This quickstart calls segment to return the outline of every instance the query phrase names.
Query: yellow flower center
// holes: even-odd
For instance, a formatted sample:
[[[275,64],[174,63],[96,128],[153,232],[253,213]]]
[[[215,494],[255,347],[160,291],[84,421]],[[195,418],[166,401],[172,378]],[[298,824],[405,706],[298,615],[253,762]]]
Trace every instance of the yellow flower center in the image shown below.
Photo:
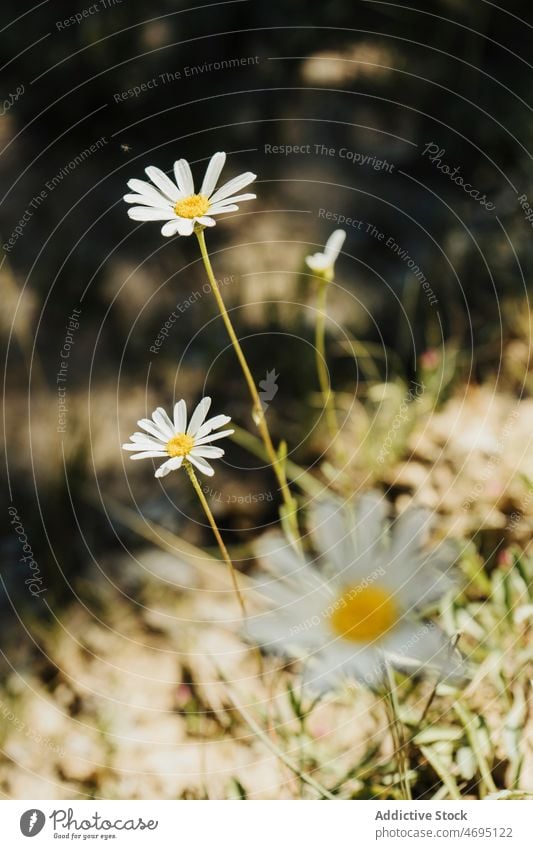
[[[186,456],[194,446],[194,438],[184,433],[179,433],[172,437],[166,444],[166,450],[170,457],[175,457]]]
[[[182,199],[177,202],[174,207],[174,210],[177,215],[183,218],[191,219],[205,215],[209,207],[209,200],[205,195],[199,194],[195,194]]]
[[[346,640],[353,642],[374,641],[384,636],[398,620],[399,612],[394,600],[388,591],[380,587],[355,585],[347,588],[332,606],[333,610],[330,615],[330,625],[336,634]]]

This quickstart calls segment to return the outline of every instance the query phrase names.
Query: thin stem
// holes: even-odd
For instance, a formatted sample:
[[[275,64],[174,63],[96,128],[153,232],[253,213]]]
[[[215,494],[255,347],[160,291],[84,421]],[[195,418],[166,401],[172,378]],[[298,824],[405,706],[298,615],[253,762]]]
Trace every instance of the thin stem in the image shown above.
[[[194,470],[190,462],[185,461],[184,465],[192,484],[205,512],[214,534],[225,562],[229,569],[232,582],[243,616],[246,616],[246,612],[244,602],[238,584],[235,569],[220,533],[208,502],[198,480]]]
[[[317,374],[323,401],[326,423],[330,439],[335,439],[338,432],[338,423],[333,401],[333,394],[331,388],[326,361],[325,343],[326,307],[327,289],[329,282],[321,279],[318,284],[317,305],[317,315],[315,329],[315,353]]]
[[[386,698],[389,702],[391,717],[391,733],[396,752],[395,751],[397,761],[400,780],[400,784],[403,788],[404,798],[408,800],[412,799],[409,777],[409,771],[408,754],[406,748],[400,716],[400,712],[393,671],[388,663],[386,664],[387,680],[387,689]]]
[[[322,785],[308,774],[304,772],[278,746],[273,742],[248,711],[239,704],[235,698],[228,682],[218,670],[219,675],[226,686],[229,697],[232,702],[234,707],[248,725],[252,731],[269,750],[278,757],[281,762],[303,782],[315,790],[323,799],[334,800],[337,798],[332,794]]]
[[[493,793],[497,792],[497,788],[494,782],[489,764],[485,755],[482,744],[477,733],[477,718],[467,709],[462,704],[458,699],[454,704],[454,709],[464,728],[469,744],[478,764],[480,774],[482,778],[488,793]]]
[[[455,779],[448,769],[443,759],[440,758],[439,754],[428,746],[420,746],[420,750],[422,754],[431,766],[443,783],[446,788],[451,799],[457,800],[461,799],[461,795],[457,786]]]
[[[288,519],[295,535],[295,540],[299,540],[299,534],[296,514],[295,503],[290,491],[285,474],[273,444],[265,417],[262,404],[252,374],[228,313],[209,258],[203,230],[195,230],[206,272],[222,318],[244,375],[253,404],[252,413],[254,421],[258,428],[266,449],[267,454],[275,473],[286,509]]]
[[[411,741],[418,734],[433,702],[436,696],[438,687],[441,682],[444,674],[441,672],[436,680],[429,697],[424,708],[421,716],[411,735]],[[450,642],[451,650],[452,654],[454,652],[460,639],[461,634],[457,633]]]

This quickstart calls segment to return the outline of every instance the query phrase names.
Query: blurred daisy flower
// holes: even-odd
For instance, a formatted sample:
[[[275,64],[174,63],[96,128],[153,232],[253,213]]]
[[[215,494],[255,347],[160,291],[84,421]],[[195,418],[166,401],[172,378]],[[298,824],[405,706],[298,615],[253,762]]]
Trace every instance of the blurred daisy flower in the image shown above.
[[[199,193],[195,193],[194,184],[190,166],[187,160],[181,159],[174,163],[175,183],[163,171],[153,166],[146,167],[145,172],[152,183],[137,179],[131,179],[127,185],[133,191],[123,197],[126,202],[134,205],[128,211],[129,218],[140,221],[166,221],[160,232],[167,237],[175,235],[188,236],[194,233],[195,228],[212,227],[216,222],[214,216],[238,210],[237,202],[255,199],[256,195],[251,193],[237,194],[244,188],[255,180],[257,175],[251,172],[246,172],[230,180],[215,191],[216,185],[226,160],[226,152],[217,152],[212,157],[208,165]]]
[[[346,232],[341,229],[337,229],[331,234],[327,241],[323,252],[319,252],[307,256],[305,261],[308,267],[318,275],[323,277],[328,280],[332,280],[334,275],[334,266],[341,250],[346,237]]]
[[[344,681],[356,680],[376,690],[386,681],[388,664],[409,673],[432,671],[451,683],[464,679],[464,666],[459,652],[453,648],[447,635],[436,625],[421,618],[421,612],[441,598],[455,584],[449,572],[456,557],[455,547],[446,541],[428,553],[423,546],[428,531],[429,515],[425,510],[410,509],[396,521],[391,533],[386,518],[386,503],[379,494],[369,493],[360,498],[355,507],[343,507],[335,500],[325,500],[315,506],[311,516],[312,534],[322,568],[318,569],[308,560],[302,559],[281,535],[266,535],[259,543],[257,554],[261,563],[277,580],[257,582],[256,589],[270,602],[268,611],[247,620],[247,632],[250,638],[265,649],[295,658],[305,658],[304,685],[320,693],[333,689]]]
[[[121,446],[124,450],[137,452],[131,455],[131,459],[157,458],[168,458],[155,472],[156,477],[164,477],[170,472],[180,468],[184,462],[189,462],[205,475],[211,476],[215,473],[208,460],[222,457],[225,450],[209,444],[234,433],[233,429],[214,432],[230,422],[230,416],[218,415],[206,420],[211,404],[211,398],[205,396],[196,407],[187,426],[187,415],[186,402],[181,400],[175,404],[173,422],[162,407],[158,407],[152,414],[152,419],[140,419],[137,424],[146,432],[136,432],[130,438],[130,442]]]

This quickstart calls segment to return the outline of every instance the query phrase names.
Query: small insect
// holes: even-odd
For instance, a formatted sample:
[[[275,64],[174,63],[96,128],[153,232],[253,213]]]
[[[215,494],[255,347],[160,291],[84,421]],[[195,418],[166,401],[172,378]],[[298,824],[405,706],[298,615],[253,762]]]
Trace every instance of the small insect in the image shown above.
[[[132,148],[129,144],[123,143],[120,146],[123,152],[126,153],[131,151],[133,149]]]

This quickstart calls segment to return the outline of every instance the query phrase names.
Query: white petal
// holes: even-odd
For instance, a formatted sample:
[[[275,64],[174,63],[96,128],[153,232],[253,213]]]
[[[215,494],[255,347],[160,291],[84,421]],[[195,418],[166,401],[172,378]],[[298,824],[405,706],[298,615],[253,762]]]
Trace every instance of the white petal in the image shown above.
[[[173,424],[165,410],[161,407],[158,407],[152,414],[152,418],[163,434],[169,439],[175,435]]]
[[[153,450],[151,451],[143,451],[136,454],[131,455],[130,459],[134,460],[148,458],[161,457],[165,457],[169,455],[165,452],[158,452]]]
[[[137,179],[130,179],[127,184],[130,189],[142,196],[155,200],[159,200],[162,207],[165,203],[169,202],[167,196],[162,193],[151,184],[145,181]]]
[[[215,204],[219,201],[224,199],[237,192],[255,180],[257,175],[250,172],[246,172],[229,181],[226,183],[214,193],[210,199],[211,204]]]
[[[167,454],[162,445],[148,444],[138,443],[126,443],[122,445],[123,450],[134,452],[154,451],[158,453]]]
[[[212,218],[208,216],[202,216],[198,218],[193,219],[195,220],[194,221],[204,226],[208,227],[212,227],[216,225],[216,221]]]
[[[359,555],[374,563],[376,559],[384,550],[384,544],[388,529],[386,518],[388,507],[387,501],[380,493],[371,491],[363,494],[358,499],[355,514],[354,536],[357,549]]]
[[[195,456],[192,456],[192,454],[189,454],[190,462],[199,469],[199,471],[209,476],[214,476],[214,470],[209,463],[205,460]]]
[[[310,516],[311,524],[311,530],[315,544],[320,554],[333,565],[335,572],[339,575],[344,575],[346,571],[355,561],[356,555],[347,514],[348,508],[339,501],[332,498],[324,498],[316,501],[311,510]]]
[[[324,635],[319,627],[306,629],[304,622],[297,617],[295,622],[292,616],[277,611],[247,618],[245,628],[245,637],[271,652],[290,658],[301,658],[305,656],[311,651],[318,649],[323,643]]]
[[[294,591],[294,587],[287,581],[281,580],[275,575],[267,577],[262,576],[261,580],[257,579],[253,585],[255,592],[267,599],[271,606],[275,605],[277,614],[282,609],[283,615],[287,614],[292,616],[293,606],[297,601],[301,601],[300,597]],[[296,619],[299,614],[294,614]],[[292,608],[287,611],[286,608]]]
[[[137,422],[138,426],[142,428],[152,435],[156,438],[166,443],[168,439],[165,432],[161,431],[161,430],[152,420],[146,419],[142,419]]]
[[[145,446],[141,443],[122,443],[122,449],[128,451],[136,451],[138,452],[140,448],[144,448],[147,450],[151,450],[152,446],[147,445]],[[160,449],[163,446],[159,446]]]
[[[306,256],[305,261],[308,267],[312,270],[317,272],[324,271],[330,268],[331,264],[330,260],[322,253],[315,253],[315,254]]]
[[[257,195],[250,193],[246,193],[239,195],[231,196],[223,200],[216,203],[216,207],[223,207],[229,204],[236,204],[240,202],[249,200],[256,199]]]
[[[153,207],[161,209],[166,209],[167,207],[165,206],[166,198],[159,194],[153,197],[150,197],[146,195],[136,194],[127,194],[122,197],[124,201],[131,204],[139,204],[144,206]],[[172,205],[168,202],[168,208],[169,216],[174,214]]]
[[[206,395],[199,403],[192,414],[187,431],[187,435],[195,436],[199,428],[204,422],[211,405],[211,398]]]
[[[134,207],[130,207],[127,211],[129,217],[133,220],[143,221],[154,220],[168,220],[173,213],[168,209],[156,208],[145,206],[138,206]]]
[[[430,551],[424,556],[404,557],[400,555],[390,562],[387,572],[387,584],[394,588],[405,609],[415,608],[419,610],[435,602],[458,584],[458,575],[454,567],[459,554],[458,546],[453,542],[446,540],[436,548]]]
[[[180,468],[183,462],[184,457],[175,457],[169,459],[158,468],[155,473],[155,477],[159,478],[167,475],[170,471],[176,470]]]
[[[209,198],[215,187],[226,160],[226,156],[225,152],[217,152],[212,156],[207,168],[202,185],[199,193],[206,196]]]
[[[337,579],[352,583],[367,579],[374,579],[376,567],[381,565],[385,549],[383,543],[387,530],[387,526],[384,521],[388,503],[379,493],[369,492],[359,497],[355,507],[349,502],[343,504],[339,501],[330,497],[318,500],[311,510],[311,530],[316,547],[323,557],[333,565]]]
[[[194,229],[194,221],[191,219],[187,219],[178,217],[176,220],[177,222],[177,230],[181,236],[188,236],[192,234]]]
[[[371,687],[377,686],[383,680],[384,668],[383,663],[378,652],[368,646],[359,647],[354,643],[336,642],[326,648],[310,661],[304,672],[303,681],[305,687],[313,691],[324,692],[338,687],[349,681],[357,681]]]
[[[404,618],[382,641],[381,648],[386,654],[397,658],[408,658],[419,661],[428,662],[440,652],[442,648],[448,641],[443,632],[431,623]]]
[[[161,445],[164,439],[161,434],[157,437],[153,437],[144,432],[137,431],[130,436],[131,441],[135,443],[140,443],[138,442],[157,444]]]
[[[155,185],[172,201],[177,201],[180,197],[180,193],[177,187],[163,171],[154,166],[150,166],[145,169],[145,172]]]
[[[255,552],[257,557],[264,562],[265,566],[273,571],[278,577],[291,575],[299,572],[305,565],[303,559],[299,557],[294,549],[281,534],[275,533],[268,533],[259,538],[254,546]]]
[[[209,443],[233,434],[234,430],[230,428],[229,430],[223,431],[213,434],[209,434],[206,436],[195,440],[195,445],[201,445]]]
[[[287,636],[290,632],[290,623],[277,613],[268,613],[260,616],[247,617],[244,629],[244,634],[247,639],[271,653],[286,657],[294,658],[299,656],[298,645],[291,646],[288,641]]]
[[[432,623],[404,620],[383,643],[383,651],[395,666],[409,671],[435,671],[444,676],[451,679],[464,679],[466,672],[466,668],[459,652],[453,648],[451,640],[442,630]]]
[[[216,204],[216,206],[210,207],[208,211],[210,215],[218,215],[236,211],[240,208],[236,205],[229,205],[225,206]]]
[[[322,579],[319,573],[310,566],[293,548],[281,534],[269,533],[259,539],[254,547],[256,555],[266,569],[283,581],[288,582],[288,591],[301,597],[307,594],[308,598],[308,603],[313,605],[313,609],[323,610],[325,604],[331,600],[332,592]]]
[[[132,444],[138,446],[145,446],[148,448],[152,448],[155,450],[163,450],[166,443],[164,439],[162,441],[160,438],[154,439],[150,438],[144,433],[134,433],[130,438]]]
[[[191,170],[188,161],[185,159],[180,159],[174,163],[174,172],[176,181],[182,196],[188,196],[194,194],[194,183]]]
[[[184,433],[186,428],[187,418],[187,412],[186,403],[183,399],[175,404],[174,409],[174,426],[176,433]]]
[[[161,227],[161,236],[175,236],[178,231],[178,223],[176,219],[172,220],[174,221],[169,221]]]
[[[431,525],[431,513],[427,510],[423,508],[409,508],[396,519],[392,527],[392,548],[393,556],[408,558],[419,551],[422,548],[428,537]]]
[[[220,414],[205,421],[196,433],[196,438],[198,439],[206,435],[212,431],[227,424],[231,421],[231,417],[226,415]]]
[[[272,577],[254,581],[254,589],[256,593],[268,600],[270,608],[275,607],[271,612],[282,616],[288,622],[293,638],[293,644],[300,643],[317,647],[330,639],[329,631],[325,627],[324,605],[325,601],[321,588],[312,587],[309,589],[298,574],[298,580],[292,581],[285,576],[281,579],[271,572]]]
[[[163,236],[170,237],[174,235],[178,232],[179,226],[178,221],[175,217],[174,219],[169,221],[161,227],[161,232]]]
[[[456,573],[450,574],[429,570],[427,566],[422,565],[419,572],[414,572],[412,578],[407,584],[407,594],[403,586],[399,591],[399,596],[403,599],[407,598],[410,605],[420,610],[438,601],[448,592],[457,586]],[[416,588],[412,586],[413,583],[417,585]]]
[[[324,252],[332,264],[335,262],[338,256],[346,238],[346,231],[339,229],[334,231],[328,239],[325,246]]]
[[[224,450],[215,446],[200,446],[198,447],[194,447],[190,452],[189,456],[193,457],[207,458],[211,458],[215,459],[224,456]]]

